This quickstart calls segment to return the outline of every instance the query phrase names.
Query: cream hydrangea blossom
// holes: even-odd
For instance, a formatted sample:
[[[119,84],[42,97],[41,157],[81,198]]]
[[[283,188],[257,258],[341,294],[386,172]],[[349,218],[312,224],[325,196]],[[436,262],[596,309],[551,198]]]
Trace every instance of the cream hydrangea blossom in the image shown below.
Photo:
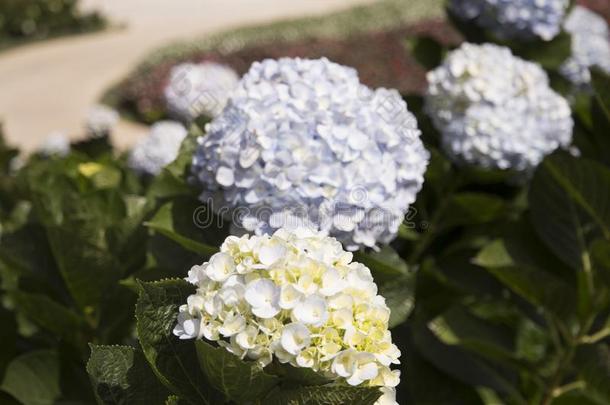
[[[106,136],[110,134],[120,118],[120,117],[117,111],[107,106],[100,104],[91,107],[88,111],[85,124],[87,132],[90,136],[97,137]]]
[[[213,208],[218,212],[230,208],[239,226],[257,234],[269,234],[281,227],[307,226],[322,231],[342,241],[349,250],[390,242],[395,236],[399,225],[421,187],[429,156],[422,143],[415,118],[397,92],[385,89],[372,90],[361,84],[355,70],[323,59],[315,60],[285,58],[254,63],[232,95],[225,110],[206,127],[207,135],[199,139],[199,146],[193,160],[192,170],[196,179],[203,187],[201,201],[214,201]]]
[[[383,297],[379,295],[370,271],[366,266],[352,261],[352,254],[343,250],[341,243],[333,238],[305,229],[290,231],[281,228],[271,236],[229,236],[210,261],[193,267],[188,273],[187,281],[197,286],[196,294],[189,296],[186,303],[180,307],[174,334],[181,339],[205,339],[214,341],[240,358],[258,361],[263,367],[275,360],[297,367],[308,368],[332,379],[342,378],[349,384],[383,387],[384,393],[378,404],[396,404],[394,387],[399,383],[400,372],[389,367],[399,363],[400,350],[393,344],[388,325],[390,312]]]
[[[167,108],[176,118],[189,123],[200,115],[215,117],[222,111],[232,90],[238,85],[239,77],[235,71],[227,66],[212,62],[204,62],[199,64],[186,63],[175,66],[171,71],[169,81],[164,91]]]
[[[572,10],[566,19],[564,25],[564,29],[572,35],[572,55],[564,62],[560,68],[561,74],[577,86],[586,88],[590,82],[590,73],[589,69],[595,66],[610,74],[610,35],[606,21],[600,16],[584,7],[576,5]]]
[[[154,175],[158,174],[162,168],[176,159],[182,142],[187,137],[187,130],[182,124],[172,121],[162,121],[152,125],[149,135],[141,139],[135,146],[130,153],[128,162],[130,167],[139,172]]]
[[[547,41],[553,39],[561,30],[561,25],[569,5],[569,0],[451,0],[448,8],[459,18],[466,21],[474,21],[477,25],[494,33],[498,37],[506,39],[512,38],[525,39],[539,38]]]
[[[489,44],[477,45],[465,43],[458,49],[450,53],[441,66],[428,73],[427,79],[429,84],[426,96],[426,109],[436,127],[442,134],[442,144],[447,153],[457,162],[476,165],[486,168],[509,169],[526,172],[532,169],[548,154],[560,147],[568,147],[571,142],[573,125],[570,108],[566,100],[550,88],[547,75],[540,66],[514,56],[508,48]]]

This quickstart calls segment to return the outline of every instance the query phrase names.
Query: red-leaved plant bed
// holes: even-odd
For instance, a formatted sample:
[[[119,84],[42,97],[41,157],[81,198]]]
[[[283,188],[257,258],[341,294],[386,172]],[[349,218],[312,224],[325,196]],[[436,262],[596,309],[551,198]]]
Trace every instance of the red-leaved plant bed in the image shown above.
[[[425,69],[417,63],[410,53],[407,44],[407,39],[411,36],[429,36],[446,45],[456,44],[460,42],[460,35],[443,20],[430,20],[413,25],[390,30],[373,32],[341,39],[316,38],[302,41],[256,45],[226,54],[214,51],[195,54],[184,60],[170,60],[158,65],[148,73],[127,79],[118,89],[118,107],[138,120],[149,122],[155,121],[165,116],[163,93],[171,68],[176,64],[182,62],[191,62],[214,61],[229,65],[240,74],[244,74],[253,62],[268,58],[293,57],[315,58],[326,57],[335,62],[356,68],[362,82],[368,86],[394,88],[405,94],[412,93],[420,94],[425,89]]]

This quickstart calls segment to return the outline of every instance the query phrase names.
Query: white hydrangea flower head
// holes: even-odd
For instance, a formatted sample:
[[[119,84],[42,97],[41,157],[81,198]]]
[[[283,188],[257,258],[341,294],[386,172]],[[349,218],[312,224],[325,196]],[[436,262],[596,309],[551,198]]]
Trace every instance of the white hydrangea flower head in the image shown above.
[[[85,125],[87,132],[90,136],[97,137],[106,136],[110,134],[120,118],[119,113],[115,110],[107,106],[100,104],[91,107],[88,112]]]
[[[204,189],[200,197],[203,202],[214,201],[213,210],[228,209],[238,212],[237,225],[257,234],[269,234],[281,227],[306,226],[336,237],[351,251],[363,246],[374,247],[378,243],[389,243],[395,236],[401,221],[422,186],[429,155],[421,142],[416,120],[397,91],[382,89],[373,90],[360,84],[356,70],[322,59],[315,60],[283,58],[254,63],[232,95],[224,111],[206,127],[207,136],[201,137],[192,164],[193,175]]]
[[[239,82],[239,76],[233,69],[227,66],[213,62],[204,62],[199,64],[186,63],[175,66],[171,71],[169,81],[164,91],[166,103],[169,112],[177,118],[185,122],[191,122],[200,115],[214,117],[221,113],[228,99],[230,94]]]
[[[569,106],[566,100],[550,88],[547,75],[539,65],[515,57],[508,48],[490,44],[477,45],[465,43],[458,49],[449,53],[441,66],[427,74],[428,88],[426,96],[426,110],[437,129],[441,132],[443,148],[456,162],[470,164],[486,168],[509,169],[520,172],[530,172],[548,154],[560,147],[567,147],[571,144],[573,123]]]
[[[552,39],[560,33],[562,22],[569,5],[569,0],[451,0],[449,6],[451,11],[459,18],[466,21],[473,21],[479,26],[492,32],[501,39],[530,39],[539,38],[547,41]]]
[[[130,152],[128,163],[130,167],[139,172],[151,175],[156,175],[160,173],[163,167],[175,160],[179,152],[181,144],[188,134],[187,129],[180,123],[173,121],[161,121],[153,125],[148,135],[140,140]]]
[[[560,66],[560,73],[576,86],[580,88],[588,88],[590,81],[590,68],[596,66],[610,74],[610,33],[606,21],[600,16],[586,8],[576,5],[572,10],[564,22],[564,29],[572,35],[572,55]]]
[[[42,143],[39,148],[39,153],[45,156],[54,156],[63,157],[69,154],[71,149],[70,141],[68,137],[62,131],[56,131],[49,134]]]
[[[181,339],[206,339],[215,342],[240,358],[257,361],[263,368],[274,360],[296,367],[308,368],[331,379],[344,379],[348,384],[381,387],[385,391],[378,404],[395,404],[395,389],[400,379],[400,371],[390,369],[391,364],[399,364],[400,350],[393,344],[388,325],[390,310],[378,290],[369,269],[362,264],[352,261],[352,254],[343,249],[341,243],[334,238],[303,228],[291,231],[280,229],[271,236],[229,236],[215,255],[206,263],[192,267],[188,273],[187,281],[197,286],[197,292],[188,297],[186,304],[181,305],[173,333]]]

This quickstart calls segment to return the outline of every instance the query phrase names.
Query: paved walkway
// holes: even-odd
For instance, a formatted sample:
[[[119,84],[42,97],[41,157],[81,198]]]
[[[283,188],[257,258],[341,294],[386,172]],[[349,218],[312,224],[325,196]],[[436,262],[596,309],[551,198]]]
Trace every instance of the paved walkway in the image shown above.
[[[84,7],[100,9],[115,23],[126,23],[126,28],[109,30],[99,33],[65,38],[23,46],[0,53],[0,118],[9,141],[28,151],[33,150],[51,131],[60,130],[71,136],[79,136],[87,110],[110,84],[119,80],[144,56],[154,48],[169,42],[247,24],[259,23],[275,19],[325,13],[358,4],[371,3],[375,0],[84,0]],[[122,121],[117,132],[116,143],[125,148],[146,131],[146,127]]]

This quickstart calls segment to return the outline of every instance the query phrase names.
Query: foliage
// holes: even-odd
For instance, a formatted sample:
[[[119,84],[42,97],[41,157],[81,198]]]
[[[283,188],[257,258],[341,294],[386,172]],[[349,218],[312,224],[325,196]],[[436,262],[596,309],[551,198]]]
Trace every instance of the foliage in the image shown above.
[[[102,28],[105,24],[103,17],[96,13],[83,14],[78,11],[78,0],[3,0],[0,4],[0,48],[13,45],[17,43],[29,40],[42,39],[59,35],[82,32]]]

